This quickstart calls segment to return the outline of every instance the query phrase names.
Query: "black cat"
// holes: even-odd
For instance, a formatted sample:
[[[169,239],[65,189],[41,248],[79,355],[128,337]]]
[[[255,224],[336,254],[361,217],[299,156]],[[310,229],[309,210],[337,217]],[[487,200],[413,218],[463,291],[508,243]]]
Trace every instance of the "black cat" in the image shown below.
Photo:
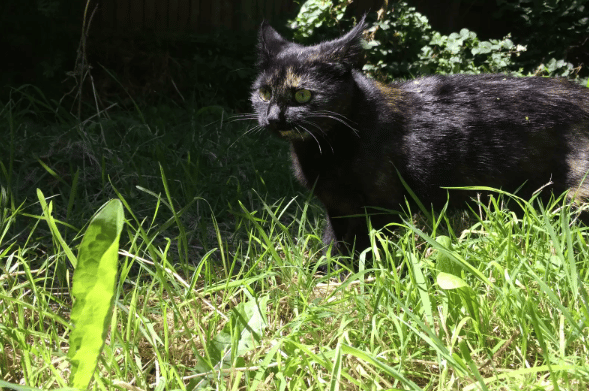
[[[366,215],[376,210],[398,210],[410,197],[400,177],[426,206],[441,206],[447,201],[447,190],[440,187],[483,185],[513,191],[519,188],[518,195],[526,197],[549,182],[553,191],[560,193],[570,189],[569,198],[584,201],[589,195],[589,179],[583,180],[589,169],[589,89],[559,79],[537,78],[515,78],[503,75],[478,75],[434,76],[385,85],[364,76],[359,69],[363,54],[360,39],[364,26],[363,21],[339,39],[305,47],[285,40],[270,26],[263,24],[259,33],[259,75],[253,86],[251,100],[260,126],[290,142],[294,172],[299,181],[313,191],[326,208],[328,223],[324,237],[325,244],[333,243],[338,252],[355,242],[356,250],[362,250],[369,245]],[[372,227],[380,228],[395,220],[391,213],[376,213],[371,218]],[[465,200],[465,192],[453,192],[450,200]]]

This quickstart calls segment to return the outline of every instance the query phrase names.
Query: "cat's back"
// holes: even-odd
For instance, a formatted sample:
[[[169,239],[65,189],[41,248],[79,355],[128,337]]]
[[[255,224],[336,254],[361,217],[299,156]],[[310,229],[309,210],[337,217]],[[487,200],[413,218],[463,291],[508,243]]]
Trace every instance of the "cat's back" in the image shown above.
[[[402,155],[398,165],[414,189],[423,194],[430,194],[440,186],[487,185],[513,190],[527,181],[532,191],[553,179],[559,191],[579,182],[579,173],[589,168],[589,164],[584,157],[589,150],[589,89],[562,79],[533,77],[519,78],[502,75],[453,75],[449,76],[432,76],[390,84],[386,88],[397,91],[392,96],[402,96],[407,105],[403,113],[401,132],[395,144]],[[571,171],[572,161],[584,163],[575,163],[575,172]]]
[[[563,78],[537,77],[538,76],[526,77],[518,77],[501,74],[481,74],[477,75],[465,74],[457,74],[453,75],[435,75],[427,76],[405,81],[391,83],[390,86],[417,93],[422,92],[436,92],[442,94],[450,94],[458,92],[467,92],[485,93],[489,92],[524,93],[528,91],[541,89],[548,93],[562,94],[564,92],[579,94],[579,96],[589,96],[589,89]]]
[[[399,91],[410,104],[406,117],[408,129],[441,132],[457,132],[462,133],[469,130],[499,130],[526,132],[536,132],[544,129],[557,127],[566,128],[570,125],[589,121],[589,89],[563,79],[535,77],[525,77],[521,78],[495,74],[487,75],[470,75],[430,76],[398,83],[390,84],[387,88]],[[589,122],[585,130],[589,133]]]
[[[513,77],[500,74],[470,75],[461,74],[459,75],[441,75],[429,76],[390,85],[391,88],[397,88],[410,95],[417,101],[421,101],[440,104],[459,104],[467,107],[471,105],[478,108],[508,108],[512,111],[517,108],[521,109],[539,103],[543,106],[568,108],[577,108],[589,113],[589,89],[561,78],[525,77]]]

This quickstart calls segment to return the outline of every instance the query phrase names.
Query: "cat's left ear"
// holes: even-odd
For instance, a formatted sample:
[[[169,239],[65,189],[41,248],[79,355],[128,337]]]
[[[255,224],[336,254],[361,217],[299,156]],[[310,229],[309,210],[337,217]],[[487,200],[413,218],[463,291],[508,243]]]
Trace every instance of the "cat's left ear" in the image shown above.
[[[265,68],[268,63],[280,52],[291,43],[283,38],[280,34],[264,21],[261,26],[258,35],[258,66],[261,68]]]
[[[366,27],[365,19],[366,15],[364,15],[355,27],[345,35],[337,39],[319,44],[319,49],[322,57],[328,62],[334,62],[342,64],[349,68],[354,68],[359,66],[363,58],[364,53],[361,41],[362,34]]]

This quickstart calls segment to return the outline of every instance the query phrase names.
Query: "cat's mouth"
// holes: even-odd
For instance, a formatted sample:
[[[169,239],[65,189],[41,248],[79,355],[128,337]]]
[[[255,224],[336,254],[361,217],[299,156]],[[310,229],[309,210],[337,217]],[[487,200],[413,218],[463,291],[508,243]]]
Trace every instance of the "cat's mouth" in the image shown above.
[[[301,137],[301,134],[298,132],[294,130],[278,130],[278,133],[281,137],[286,138]]]
[[[309,136],[309,133],[298,130],[291,129],[287,130],[283,130],[277,130],[278,135],[282,138],[291,141],[295,141],[297,140],[302,141],[306,140]]]
[[[290,124],[288,124],[278,127],[268,127],[268,130],[275,134],[279,137],[286,140],[293,141],[297,140],[302,141],[300,140],[305,140],[309,137],[309,133],[295,126],[291,127],[290,128]]]

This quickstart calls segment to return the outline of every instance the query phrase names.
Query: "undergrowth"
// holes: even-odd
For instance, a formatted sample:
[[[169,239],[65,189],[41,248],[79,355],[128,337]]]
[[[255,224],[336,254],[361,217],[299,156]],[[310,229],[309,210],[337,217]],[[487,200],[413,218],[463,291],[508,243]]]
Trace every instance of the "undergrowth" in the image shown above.
[[[76,249],[91,215],[110,199],[120,199],[126,217],[120,240],[118,275],[109,330],[91,388],[107,390],[277,389],[532,390],[546,389],[586,390],[589,385],[589,301],[587,293],[589,274],[587,230],[562,195],[545,204],[495,192],[493,197],[461,212],[435,212],[430,218],[409,213],[403,221],[371,234],[373,245],[354,263],[344,257],[325,255],[321,239],[323,213],[318,206],[291,181],[285,145],[259,134],[247,134],[248,125],[230,119],[221,108],[160,107],[132,112],[103,112],[79,124],[52,108],[41,96],[22,90],[0,109],[3,131],[10,138],[1,148],[0,236],[0,388],[66,389],[70,383],[69,350],[72,266],[68,252]],[[37,194],[38,187],[52,204],[56,230],[51,230]],[[508,200],[522,211],[515,214],[501,205]]]

